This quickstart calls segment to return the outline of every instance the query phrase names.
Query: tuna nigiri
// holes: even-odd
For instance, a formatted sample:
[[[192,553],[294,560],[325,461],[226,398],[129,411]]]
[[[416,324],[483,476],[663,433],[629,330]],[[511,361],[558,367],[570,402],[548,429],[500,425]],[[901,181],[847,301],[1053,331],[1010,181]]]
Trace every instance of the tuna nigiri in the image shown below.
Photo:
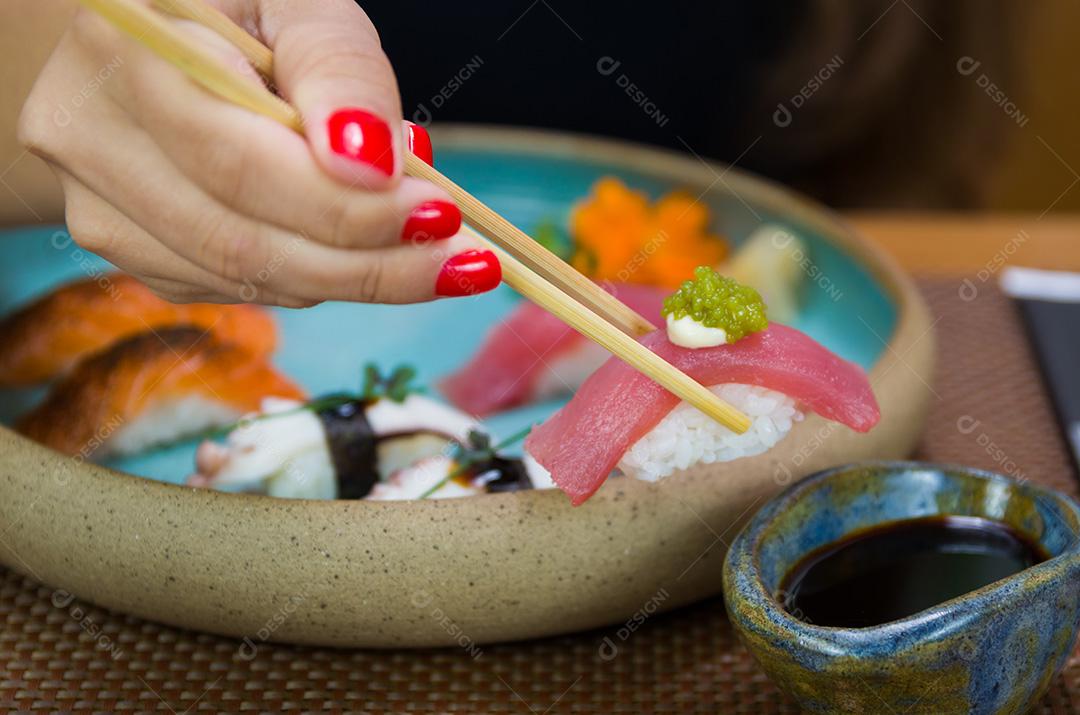
[[[700,461],[721,461],[733,458],[765,451],[802,416],[797,405],[863,433],[875,425],[881,414],[866,376],[859,367],[840,358],[798,330],[777,323],[731,344],[693,350],[673,345],[662,330],[643,337],[641,343],[705,386],[719,386],[718,392],[754,417],[754,425],[748,435],[737,435],[704,417],[653,381],[614,357],[593,374],[565,407],[531,432],[524,447],[549,472],[556,485],[569,495],[575,506],[589,498],[623,459],[622,470],[653,479]],[[681,423],[660,425],[670,414]],[[658,427],[663,427],[657,441],[647,442]]]
[[[0,387],[28,385],[51,380],[69,372],[82,358],[126,337],[170,325],[188,325],[210,330],[218,337],[245,348],[254,355],[268,355],[275,347],[276,331],[270,312],[255,305],[172,304],[155,296],[144,284],[125,274],[115,273],[70,284],[43,297],[0,321]]]
[[[560,320],[531,302],[525,302],[489,333],[478,351],[468,363],[440,383],[440,389],[454,405],[473,414],[481,416],[530,402],[572,392],[611,355],[572,329]],[[659,325],[661,304],[666,291],[655,287],[629,284],[604,284],[606,289],[640,314]]]
[[[859,367],[842,359],[799,331],[780,324],[769,325],[763,300],[754,289],[703,266],[662,304],[667,331],[654,331],[639,342],[683,372],[708,387],[752,418],[750,428],[740,435],[704,416],[643,374],[614,357],[587,379],[572,401],[529,435],[525,446],[528,453],[549,472],[552,479],[578,505],[591,496],[616,467],[630,475],[651,481],[698,463],[726,461],[763,452],[777,443],[803,415],[805,409],[864,433],[879,421],[879,409],[865,374]]]
[[[224,340],[202,328],[183,326],[136,334],[80,362],[69,375],[53,386],[45,401],[17,422],[18,431],[58,451],[88,459],[99,459],[118,454],[127,454],[209,428],[227,424],[258,408],[265,396],[300,400],[304,392],[271,365],[266,357]]]

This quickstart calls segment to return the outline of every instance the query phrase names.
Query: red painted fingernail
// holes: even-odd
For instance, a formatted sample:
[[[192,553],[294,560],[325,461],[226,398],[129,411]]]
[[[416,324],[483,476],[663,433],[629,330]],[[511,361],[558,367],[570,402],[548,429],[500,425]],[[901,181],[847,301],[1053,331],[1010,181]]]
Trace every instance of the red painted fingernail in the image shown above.
[[[501,265],[493,252],[486,250],[471,250],[451,257],[443,265],[436,282],[436,294],[445,297],[457,297],[481,293],[492,290],[500,283],[502,275]]]
[[[425,243],[432,240],[446,239],[456,234],[460,228],[462,220],[460,211],[456,205],[450,202],[441,200],[423,202],[410,212],[403,229],[402,240],[408,242]]]
[[[405,121],[405,138],[408,149],[418,157],[431,166],[433,166],[433,149],[429,135],[425,128],[410,121]]]
[[[355,161],[366,163],[388,175],[392,175],[394,170],[393,142],[390,128],[385,120],[365,110],[352,108],[339,110],[332,114],[327,122],[330,149],[335,153]]]

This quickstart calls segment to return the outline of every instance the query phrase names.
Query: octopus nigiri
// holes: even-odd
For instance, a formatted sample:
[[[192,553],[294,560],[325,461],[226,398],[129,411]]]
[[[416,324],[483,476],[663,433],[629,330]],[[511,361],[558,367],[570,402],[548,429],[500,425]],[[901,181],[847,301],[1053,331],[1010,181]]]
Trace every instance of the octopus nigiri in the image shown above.
[[[395,500],[423,498],[443,498],[551,486],[548,481],[530,479],[529,467],[520,460],[500,455],[491,448],[481,425],[468,415],[415,392],[396,399],[386,396],[363,399],[324,397],[305,405],[293,400],[265,399],[259,413],[248,415],[223,443],[207,440],[196,451],[196,471],[187,484],[229,491],[242,491],[286,498]]]
[[[82,359],[126,337],[171,325],[188,325],[201,328],[258,356],[268,355],[276,345],[276,329],[270,312],[256,305],[173,304],[155,296],[146,286],[131,276],[115,273],[69,284],[39,299],[0,321],[0,387],[31,385],[51,380],[68,373]]]
[[[210,428],[226,425],[258,407],[266,396],[302,400],[305,392],[274,368],[266,357],[226,341],[201,327],[179,326],[133,335],[80,362],[72,372],[53,386],[43,403],[17,421],[19,432],[60,452],[98,461],[113,455],[130,454]]]

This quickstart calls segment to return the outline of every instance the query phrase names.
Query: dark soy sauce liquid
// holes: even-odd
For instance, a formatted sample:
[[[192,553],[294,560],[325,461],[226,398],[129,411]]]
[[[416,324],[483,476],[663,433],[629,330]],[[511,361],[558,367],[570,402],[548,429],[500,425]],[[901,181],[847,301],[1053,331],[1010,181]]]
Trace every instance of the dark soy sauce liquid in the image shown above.
[[[778,599],[795,618],[818,625],[836,627],[869,627],[901,619],[1019,572],[1048,558],[1040,546],[1004,523],[976,517],[947,516],[898,521],[861,531],[809,553],[783,579]]]

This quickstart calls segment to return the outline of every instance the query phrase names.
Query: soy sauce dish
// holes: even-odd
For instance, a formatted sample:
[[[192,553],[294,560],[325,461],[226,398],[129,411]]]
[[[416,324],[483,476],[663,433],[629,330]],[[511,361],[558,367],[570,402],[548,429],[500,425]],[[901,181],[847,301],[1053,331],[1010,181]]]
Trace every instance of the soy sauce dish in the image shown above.
[[[1022,714],[1037,701],[1070,654],[1080,620],[1080,507],[1064,494],[981,470],[913,462],[872,462],[833,468],[811,476],[789,488],[758,512],[733,542],[724,565],[724,598],[734,628],[768,674],[809,712],[822,713]]]

